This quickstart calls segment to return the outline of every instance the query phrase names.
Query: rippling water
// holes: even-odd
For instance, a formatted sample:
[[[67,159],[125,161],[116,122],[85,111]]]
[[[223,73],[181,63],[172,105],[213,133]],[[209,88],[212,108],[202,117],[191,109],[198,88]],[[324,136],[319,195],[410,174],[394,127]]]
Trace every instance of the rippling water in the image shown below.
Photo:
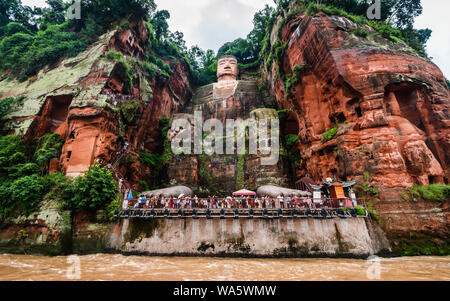
[[[335,280],[341,281],[352,280],[374,280],[379,270],[380,280],[391,281],[407,281],[450,280],[450,257],[418,257],[380,258],[379,262],[351,259],[254,259],[155,257],[111,255],[101,254],[75,257],[44,257],[25,255],[6,255],[0,255],[0,280],[24,280],[49,281],[70,280],[71,275],[80,276],[79,280],[152,281],[181,281],[185,280],[212,281],[245,281],[249,280],[264,281]],[[76,273],[78,265],[80,273]]]

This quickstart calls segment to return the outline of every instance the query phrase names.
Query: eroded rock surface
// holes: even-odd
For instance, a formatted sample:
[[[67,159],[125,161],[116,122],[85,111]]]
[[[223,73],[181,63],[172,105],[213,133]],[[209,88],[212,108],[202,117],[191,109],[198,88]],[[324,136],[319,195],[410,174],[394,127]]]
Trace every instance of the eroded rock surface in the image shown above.
[[[389,220],[386,224],[388,231],[424,230],[420,222],[412,223],[406,228],[404,218],[391,213],[402,208],[410,208],[411,212],[407,219],[427,219],[428,232],[436,232],[443,237],[448,237],[448,210],[438,203],[428,202],[424,209],[400,199],[400,194],[415,184],[447,183],[450,178],[450,136],[449,93],[443,74],[436,65],[417,55],[401,41],[396,43],[383,38],[370,27],[356,24],[346,18],[326,15],[320,13],[313,16],[304,15],[300,13],[287,19],[281,31],[281,44],[286,44],[285,53],[280,65],[275,61],[266,68],[265,77],[282,108],[289,109],[290,132],[298,134],[299,140],[295,146],[302,158],[302,163],[296,171],[297,180],[308,173],[316,181],[333,176],[342,180],[358,178],[361,183],[363,172],[371,174],[371,183],[379,189],[379,201],[374,205],[382,217]],[[296,76],[298,83],[288,90],[281,77],[275,74],[286,74],[286,78]],[[351,33],[357,28],[368,30],[369,35],[364,38]],[[327,141],[321,138],[332,128],[337,128],[337,134]],[[277,25],[272,32],[272,45],[276,40]]]

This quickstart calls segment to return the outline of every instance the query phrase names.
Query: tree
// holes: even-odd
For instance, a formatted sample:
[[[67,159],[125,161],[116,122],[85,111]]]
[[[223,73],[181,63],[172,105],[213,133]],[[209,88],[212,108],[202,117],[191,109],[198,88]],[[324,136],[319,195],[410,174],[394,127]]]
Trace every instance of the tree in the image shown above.
[[[166,10],[158,10],[153,17],[150,22],[152,25],[156,35],[156,37],[158,41],[162,41],[166,38],[168,37],[169,31],[169,26],[167,22],[167,21],[170,17],[170,13]]]
[[[421,0],[387,0],[382,3],[388,11],[388,16],[387,20],[393,24],[396,28],[401,29],[405,29],[413,26],[415,17],[420,16],[418,15],[422,14],[423,9],[421,4]]]
[[[184,34],[181,32],[177,31],[174,33],[170,33],[169,38],[169,40],[177,46],[182,53],[186,53],[187,51],[186,43],[184,39]]]
[[[11,185],[9,191],[10,194],[9,199],[9,203],[15,203],[18,208],[23,209],[26,215],[32,213],[36,206],[41,202],[45,188],[42,177],[38,175],[34,174],[34,175],[22,177],[14,181]]]
[[[10,22],[17,22],[21,24],[34,31],[37,29],[35,25],[32,21],[34,20],[34,12],[30,7],[26,6],[22,6],[21,1],[19,0],[0,0],[0,27],[7,25]]]
[[[40,25],[40,29],[45,30],[48,25],[56,25],[61,24],[65,22],[65,16],[68,5],[61,0],[46,0],[46,4],[50,7],[41,9],[39,12],[41,16],[38,22]]]
[[[76,178],[72,187],[70,203],[73,208],[78,209],[98,209],[114,200],[119,192],[118,186],[113,178],[112,173],[105,168],[102,168],[98,165],[92,165],[83,177]]]
[[[50,160],[55,158],[59,158],[61,149],[64,143],[64,139],[62,139],[59,135],[55,134],[45,134],[45,135],[37,139],[38,144],[38,148],[34,154],[33,158],[36,163],[40,165],[43,174],[48,172]]]
[[[254,28],[247,37],[247,39],[253,47],[252,47],[253,54],[256,58],[259,55],[266,32],[268,26],[271,22],[270,21],[274,12],[273,8],[267,5],[266,4],[265,8],[255,14],[253,21]]]
[[[9,167],[19,164],[27,163],[27,151],[26,146],[23,142],[21,137],[14,135],[10,135],[6,136],[0,136],[0,178],[9,177]]]
[[[253,51],[253,44],[245,39],[239,38],[231,42],[229,42],[223,45],[219,50],[217,54],[218,58],[224,55],[232,55],[236,57],[239,63],[246,64],[254,61],[258,58]]]

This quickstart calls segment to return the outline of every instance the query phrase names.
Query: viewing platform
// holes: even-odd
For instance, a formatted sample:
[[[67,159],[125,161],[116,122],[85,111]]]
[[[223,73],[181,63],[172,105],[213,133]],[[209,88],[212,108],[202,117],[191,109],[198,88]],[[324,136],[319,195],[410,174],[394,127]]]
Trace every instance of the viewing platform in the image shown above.
[[[368,217],[367,209],[361,207],[360,211],[354,208],[340,208],[336,209],[324,208],[312,208],[272,209],[209,209],[205,208],[199,209],[170,209],[166,208],[144,209],[129,209],[116,212],[115,216],[122,219],[159,219],[192,218],[197,219],[201,218],[212,219],[250,219],[254,218],[259,219],[276,219],[285,218],[289,219],[300,218],[304,219],[309,218],[323,219],[344,218],[364,218]]]

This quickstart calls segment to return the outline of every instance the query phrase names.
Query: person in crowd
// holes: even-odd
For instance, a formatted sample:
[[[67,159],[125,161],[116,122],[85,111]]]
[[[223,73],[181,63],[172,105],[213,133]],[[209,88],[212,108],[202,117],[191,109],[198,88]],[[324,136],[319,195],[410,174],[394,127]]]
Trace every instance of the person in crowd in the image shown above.
[[[312,200],[310,198],[306,199],[306,201],[307,207],[311,209],[312,207]]]

